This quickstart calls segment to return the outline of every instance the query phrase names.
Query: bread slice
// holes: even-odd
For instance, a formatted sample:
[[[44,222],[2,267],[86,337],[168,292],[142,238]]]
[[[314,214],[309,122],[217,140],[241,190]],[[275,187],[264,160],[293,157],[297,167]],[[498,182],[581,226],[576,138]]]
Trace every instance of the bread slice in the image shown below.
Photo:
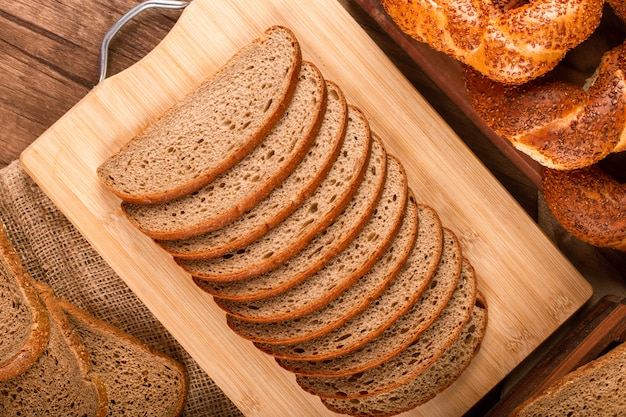
[[[356,280],[369,271],[390,245],[400,227],[405,210],[408,191],[405,171],[397,160],[388,155],[388,169],[384,188],[376,209],[367,223],[347,248],[336,256],[321,269],[302,283],[287,291],[272,297],[250,302],[235,302],[227,300],[215,299],[218,305],[232,315],[244,320],[260,322],[271,322],[301,317],[325,306],[354,284]]]
[[[215,259],[189,260],[176,259],[180,265],[194,277],[215,281],[230,281],[244,279],[267,272],[289,259],[304,247],[320,232],[331,224],[349,202],[356,191],[364,175],[369,158],[371,137],[368,123],[363,113],[355,107],[349,105],[346,135],[339,156],[328,174],[312,196],[287,218],[256,241],[236,251]]]
[[[359,398],[391,390],[403,384],[422,373],[444,353],[457,339],[471,316],[472,311],[476,302],[476,279],[473,269],[467,260],[464,260],[461,276],[452,297],[440,315],[428,328],[423,334],[399,353],[377,366],[362,372],[336,377],[316,377],[297,375],[297,382],[304,390],[318,396],[328,398]],[[394,332],[394,338],[403,338],[402,333]]]
[[[106,388],[101,378],[93,372],[88,354],[84,346],[69,324],[63,313],[53,302],[54,296],[51,289],[41,282],[36,282],[36,286],[49,316],[51,330],[47,347],[34,364],[23,373],[0,383],[0,413],[9,416],[36,416],[43,415],[75,417],[93,416],[100,417],[106,416],[108,412],[108,398]]]
[[[6,380],[17,375],[21,374],[33,364],[47,347],[50,330],[48,315],[33,285],[33,281],[23,266],[8,237],[0,222],[0,336],[0,381]]]
[[[293,257],[275,269],[259,276],[240,281],[226,282],[217,282],[195,279],[196,284],[202,289],[219,298],[244,302],[257,300],[273,296],[286,291],[299,284],[319,270],[334,256],[345,248],[356,236],[370,217],[377,205],[385,182],[386,172],[387,156],[382,143],[379,138],[374,135],[372,139],[371,154],[364,177],[352,199],[344,210],[323,232],[318,234],[311,242]]]
[[[318,69],[312,63],[304,62],[301,67],[295,92],[285,113],[262,142],[238,163],[199,190],[176,199],[158,204],[134,204],[126,202],[122,203],[122,209],[127,218],[142,232],[155,239],[181,239],[212,231],[230,223],[263,199],[291,173],[308,152],[318,132],[326,106],[326,91],[324,79]]]
[[[404,384],[390,391],[366,397],[350,399],[344,399],[326,398],[322,399],[323,404],[332,411],[342,414],[361,417],[378,416],[382,417],[395,415],[422,405],[442,392],[456,381],[469,365],[478,352],[485,334],[488,320],[488,312],[482,296],[478,296],[471,318],[453,345],[448,348],[445,353],[422,373]]]
[[[266,30],[263,36],[242,48],[218,71],[102,164],[97,168],[97,173],[104,185],[123,200],[140,204],[162,202],[182,196],[199,189],[227,170],[248,154],[267,134],[282,116],[293,95],[301,65],[301,50],[296,38],[289,28],[275,26]]]
[[[454,294],[459,282],[462,255],[460,247],[456,238],[449,229],[443,229],[443,248],[441,256],[436,272],[427,289],[419,300],[414,304],[410,310],[393,323],[393,325],[375,339],[358,349],[346,354],[330,359],[319,361],[312,361],[277,359],[278,364],[289,371],[299,374],[320,377],[332,377],[356,374],[365,371],[381,364],[399,353],[424,333],[440,315]]]
[[[155,351],[137,339],[113,326],[94,317],[65,300],[58,299],[57,303],[64,312],[89,353],[93,370],[101,376],[108,390],[109,404],[109,416],[133,416],[172,417],[180,415],[184,407],[188,389],[188,378],[186,369],[176,361],[169,357]]]
[[[528,398],[510,414],[514,417],[539,416],[551,417],[566,416],[587,417],[610,416],[623,416],[626,409],[626,385],[624,379],[626,372],[626,342],[622,342],[611,350],[594,360],[570,372],[555,382],[543,392],[536,396]]]
[[[287,344],[255,344],[259,349],[281,359],[288,359],[312,361],[324,360],[346,354],[359,348],[374,339],[388,328],[418,300],[432,278],[432,274],[428,275],[414,276],[418,266],[414,264],[407,267],[399,277],[395,278],[384,292],[373,299],[365,309],[352,317],[342,325],[334,330],[319,337],[299,343]],[[417,218],[417,205],[413,203],[408,205],[407,218]],[[358,280],[351,289],[363,291],[360,287],[366,284],[361,282],[367,275]],[[434,273],[435,263],[430,270]],[[408,254],[412,249],[408,248]]]
[[[157,241],[171,255],[181,259],[192,259],[211,258],[223,255],[253,242],[282,221],[301,205],[318,187],[336,160],[344,138],[347,115],[347,105],[342,90],[334,83],[326,80],[327,100],[326,111],[319,131],[308,153],[291,174],[263,200],[246,213],[228,225],[212,232],[186,239],[163,241]]]
[[[389,284],[402,268],[413,249],[418,229],[418,215],[417,206],[411,193],[409,197],[408,210],[400,230],[393,242],[382,257],[367,274],[360,278],[355,284],[326,306],[298,319],[269,323],[256,323],[243,321],[227,315],[227,323],[236,333],[245,338],[257,342],[275,344],[289,344],[302,343],[308,340],[325,335],[342,325],[362,311],[387,288]]]

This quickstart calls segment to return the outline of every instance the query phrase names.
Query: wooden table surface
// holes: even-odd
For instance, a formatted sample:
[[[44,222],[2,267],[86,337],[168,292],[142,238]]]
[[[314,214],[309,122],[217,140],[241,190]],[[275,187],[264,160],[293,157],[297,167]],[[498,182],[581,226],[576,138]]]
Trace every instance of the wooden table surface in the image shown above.
[[[93,88],[97,83],[99,72],[99,50],[104,34],[125,13],[141,0],[50,0],[46,1],[14,0],[0,4],[0,123],[0,169],[17,159],[22,151]],[[466,116],[415,64],[404,52],[354,0],[338,0],[392,60],[420,92],[435,108],[531,216],[536,219],[541,211],[537,188],[526,176],[515,168],[507,159]],[[109,74],[114,74],[133,64],[156,46],[174,24],[181,12],[176,10],[158,10],[152,9],[140,15],[127,24],[113,40],[110,46]],[[586,256],[587,252],[567,254],[573,257],[574,264],[586,262],[575,257]]]

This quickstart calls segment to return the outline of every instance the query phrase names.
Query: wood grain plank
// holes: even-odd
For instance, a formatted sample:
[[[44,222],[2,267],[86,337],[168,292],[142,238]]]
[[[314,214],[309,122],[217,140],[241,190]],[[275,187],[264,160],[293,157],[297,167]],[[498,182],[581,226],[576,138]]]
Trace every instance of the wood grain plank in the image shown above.
[[[7,53],[0,61],[0,76],[7,80],[19,79],[20,82],[8,82],[0,84],[0,117],[3,127],[0,131],[0,141],[4,145],[1,155],[3,164],[7,164],[18,157],[21,151],[25,148],[77,102],[77,96],[86,94],[87,88],[54,71],[48,66],[34,64],[32,58],[25,51],[0,40],[0,48]]]
[[[0,133],[0,167],[4,167],[19,157],[20,153],[94,87],[99,76],[99,49],[104,35],[117,20],[141,0],[105,1],[60,0],[38,3],[35,8],[32,2],[22,0],[0,3],[0,26],[2,30],[0,37],[0,76],[3,82],[0,88],[0,122],[4,126]],[[180,15],[180,10],[148,10],[123,27],[111,43],[109,75],[113,75],[132,65],[154,48],[169,31]]]

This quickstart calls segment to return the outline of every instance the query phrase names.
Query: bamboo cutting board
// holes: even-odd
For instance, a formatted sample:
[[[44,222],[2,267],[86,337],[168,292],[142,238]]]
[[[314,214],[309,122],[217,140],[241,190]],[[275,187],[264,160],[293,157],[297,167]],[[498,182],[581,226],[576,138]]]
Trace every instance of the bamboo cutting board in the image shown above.
[[[478,275],[480,290],[485,294],[489,307],[489,327],[479,354],[459,381],[426,405],[406,414],[412,416],[449,416],[462,415],[590,298],[592,288],[553,246],[533,222],[398,71],[341,6],[333,0],[194,0],[162,43],[145,58],[127,70],[102,82],[37,140],[20,156],[24,168],[181,344],[245,414],[251,416],[312,416],[331,415],[317,398],[302,391],[295,382],[295,378],[226,327],[223,313],[160,248],[130,225],[119,210],[119,200],[101,186],[94,171],[101,162],[224,63],[234,53],[273,24],[291,27],[301,42],[304,58],[313,61],[327,78],[341,85],[349,101],[362,109],[390,152],[402,160],[417,198],[437,210],[444,224],[457,234]]]

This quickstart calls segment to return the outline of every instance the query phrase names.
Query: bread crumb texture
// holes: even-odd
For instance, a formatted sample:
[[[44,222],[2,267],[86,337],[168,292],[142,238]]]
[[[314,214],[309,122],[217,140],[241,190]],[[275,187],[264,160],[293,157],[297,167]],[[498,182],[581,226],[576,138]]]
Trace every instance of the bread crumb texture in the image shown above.
[[[421,405],[454,384],[478,353],[487,325],[487,305],[479,291],[476,273],[452,228],[443,224],[435,208],[423,203],[411,187],[401,159],[386,152],[385,139],[372,129],[366,114],[346,98],[339,85],[324,78],[311,62],[302,62],[292,96],[280,99],[273,88],[287,89],[285,78],[299,46],[288,41],[289,29],[258,56],[239,53],[219,73],[129,144],[116,160],[115,176],[124,171],[128,194],[167,194],[166,189],[184,190],[168,201],[122,201],[123,211],[131,222],[163,248],[217,306],[226,312],[226,324],[246,342],[274,358],[279,366],[292,373],[302,390],[316,396],[331,410],[355,416],[393,415]],[[193,129],[208,127],[223,136],[216,142],[226,150],[197,145],[198,140],[213,142]],[[267,108],[282,100],[286,111],[269,127],[265,119]],[[109,343],[111,353],[99,352],[95,366],[116,360],[109,355],[124,350]],[[177,379],[159,373],[146,378],[168,388]],[[207,162],[226,169],[209,176],[195,165]],[[198,176],[207,180],[200,188],[188,186]],[[153,155],[163,166],[146,160],[142,153]],[[247,139],[252,131],[261,132],[258,141]],[[156,175],[156,190],[144,179]],[[216,113],[207,120],[196,120],[199,114]],[[261,71],[269,55],[274,61]],[[273,87],[259,91],[259,84]]]

